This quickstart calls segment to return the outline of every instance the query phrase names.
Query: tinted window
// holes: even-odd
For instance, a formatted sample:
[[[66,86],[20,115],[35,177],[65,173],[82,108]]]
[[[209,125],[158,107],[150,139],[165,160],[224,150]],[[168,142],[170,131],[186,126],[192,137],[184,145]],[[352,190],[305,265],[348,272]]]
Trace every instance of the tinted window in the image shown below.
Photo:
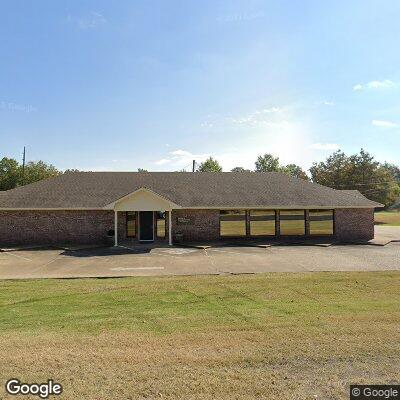
[[[126,213],[127,219],[127,237],[135,237],[136,235],[136,212],[128,212]]]
[[[310,235],[333,235],[333,210],[310,210],[309,213]]]
[[[294,235],[305,235],[305,215],[304,210],[281,210],[280,213],[280,234],[284,236],[287,235],[289,236]]]
[[[220,236],[246,236],[246,215],[245,211],[241,210],[220,210]]]
[[[156,222],[157,230],[157,237],[161,238],[165,238],[166,232],[165,216],[165,212],[157,212],[156,214],[157,218]]]
[[[250,236],[262,236],[275,235],[275,210],[250,210],[250,216],[249,214],[250,222]]]

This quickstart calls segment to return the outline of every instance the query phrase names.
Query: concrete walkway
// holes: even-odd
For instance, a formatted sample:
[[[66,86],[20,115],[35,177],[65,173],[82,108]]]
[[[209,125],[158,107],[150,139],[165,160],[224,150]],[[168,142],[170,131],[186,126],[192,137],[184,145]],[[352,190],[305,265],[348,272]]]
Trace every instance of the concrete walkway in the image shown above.
[[[50,247],[46,248],[40,247],[16,249],[4,249],[0,253],[0,279],[55,278],[100,277],[188,275],[215,274],[239,274],[273,272],[338,271],[371,271],[400,270],[400,227],[391,227],[377,226],[375,238],[370,244],[356,245],[321,244],[309,245],[282,245],[245,247],[232,245],[198,248],[165,246],[161,247],[145,246],[135,248],[123,247],[85,247],[79,246],[59,248]]]
[[[400,242],[400,227],[396,226],[375,226],[375,238],[370,242],[373,244],[381,245],[385,245],[392,242]]]
[[[97,248],[64,250],[55,248],[0,252],[0,279],[57,278],[98,277],[191,275],[214,274],[239,274],[275,272],[350,271],[373,271],[400,270],[400,243],[391,243],[385,246],[357,245],[333,245],[328,247],[314,246],[274,246],[265,248],[255,247],[235,247],[231,246],[206,249],[180,248],[155,248],[143,251],[120,248]]]

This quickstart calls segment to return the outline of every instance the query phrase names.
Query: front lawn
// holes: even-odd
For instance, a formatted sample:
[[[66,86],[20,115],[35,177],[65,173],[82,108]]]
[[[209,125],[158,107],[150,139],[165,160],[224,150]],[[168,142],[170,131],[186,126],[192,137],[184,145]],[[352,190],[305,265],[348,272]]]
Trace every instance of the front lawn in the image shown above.
[[[111,399],[282,399],[347,398],[349,383],[399,382],[400,333],[400,272],[344,272],[343,273],[265,274],[249,276],[232,276],[55,280],[0,281],[0,372],[2,383],[0,393],[2,399],[6,379],[16,377],[29,382],[44,381],[52,377],[64,386],[63,399]]]
[[[381,211],[375,213],[375,224],[378,225],[396,226],[400,226],[400,211]]]

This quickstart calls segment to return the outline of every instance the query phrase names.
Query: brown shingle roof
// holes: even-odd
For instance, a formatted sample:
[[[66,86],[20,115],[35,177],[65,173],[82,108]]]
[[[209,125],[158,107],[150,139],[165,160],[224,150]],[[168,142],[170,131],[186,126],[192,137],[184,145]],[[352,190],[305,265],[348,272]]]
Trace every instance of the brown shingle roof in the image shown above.
[[[101,208],[142,187],[147,188],[183,207],[207,207],[211,208],[230,207],[246,208],[255,207],[330,207],[334,208],[347,207],[362,207],[369,208],[382,206],[369,200],[356,191],[340,191],[278,173],[228,173],[205,173],[159,172],[140,173],[134,172],[79,172],[69,173],[4,192],[0,195],[0,208],[72,208]]]

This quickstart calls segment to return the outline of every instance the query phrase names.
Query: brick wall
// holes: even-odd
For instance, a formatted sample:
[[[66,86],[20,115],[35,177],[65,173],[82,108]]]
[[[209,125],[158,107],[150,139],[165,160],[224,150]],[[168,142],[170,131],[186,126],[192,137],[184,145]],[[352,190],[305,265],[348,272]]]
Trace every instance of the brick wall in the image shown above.
[[[124,240],[126,240],[127,236],[127,223],[126,212],[117,212],[118,216],[118,239],[119,241]],[[112,210],[112,216],[113,220],[114,221],[114,213]],[[114,222],[113,223],[112,224],[112,228],[110,229],[114,229]]]
[[[107,243],[107,231],[114,228],[114,212],[103,210],[76,211],[72,210],[70,211],[0,211],[0,244],[40,244],[63,243]],[[125,217],[119,212],[119,237],[125,235]]]
[[[219,210],[213,210],[209,209],[201,210],[187,210],[183,209],[181,210],[173,210],[172,215],[172,231],[173,239],[175,239],[177,233],[183,233],[183,241],[211,240],[215,240],[219,239]],[[178,218],[186,218],[191,221],[187,224],[178,223]]]
[[[335,209],[335,236],[340,240],[346,241],[357,240],[371,240],[374,236],[374,209]]]
[[[0,211],[0,245],[37,244],[68,243],[108,243],[112,244],[112,240],[107,239],[107,231],[114,228],[114,212],[105,210],[89,210],[87,211]],[[174,241],[177,233],[182,233],[184,241],[219,240],[219,211],[210,209],[202,210],[173,210],[172,217],[172,232]],[[358,240],[371,240],[374,236],[374,209],[336,209],[335,214],[335,234],[337,239],[345,241]],[[124,212],[118,212],[118,232],[119,240],[124,240],[126,236],[126,216]],[[177,218],[186,218],[189,223],[179,223]],[[168,234],[164,240],[168,240]]]

